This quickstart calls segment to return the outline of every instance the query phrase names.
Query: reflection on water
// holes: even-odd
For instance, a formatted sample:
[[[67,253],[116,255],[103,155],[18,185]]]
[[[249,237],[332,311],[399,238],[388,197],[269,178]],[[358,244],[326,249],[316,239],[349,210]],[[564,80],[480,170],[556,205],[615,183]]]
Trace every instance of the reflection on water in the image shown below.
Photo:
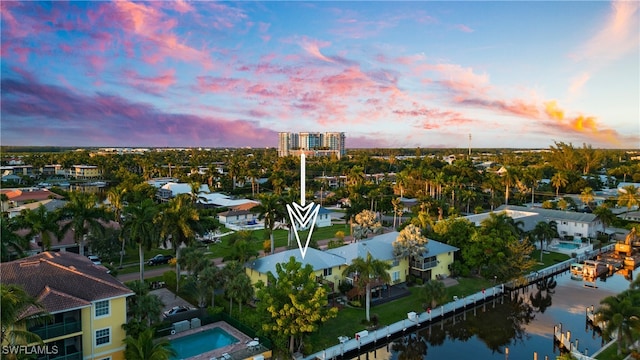
[[[382,344],[377,350],[365,353],[353,359],[408,360],[433,359],[532,359],[535,351],[539,359],[555,359],[560,350],[554,348],[553,335],[553,326],[561,322],[564,330],[570,330],[575,338],[579,338],[581,350],[592,354],[604,344],[600,334],[587,324],[584,310],[591,305],[598,305],[600,300],[608,296],[616,294],[628,288],[630,278],[629,274],[615,274],[610,277],[596,280],[596,288],[584,287],[584,282],[572,280],[568,272],[557,277],[545,280],[495,302],[490,302],[403,336],[389,344]],[[639,269],[635,269],[633,277],[638,276]]]

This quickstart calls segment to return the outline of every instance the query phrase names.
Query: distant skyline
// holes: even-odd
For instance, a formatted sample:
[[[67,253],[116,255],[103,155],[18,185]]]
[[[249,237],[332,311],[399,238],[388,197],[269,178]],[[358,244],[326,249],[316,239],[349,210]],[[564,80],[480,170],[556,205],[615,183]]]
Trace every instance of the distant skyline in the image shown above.
[[[528,2],[510,1],[438,2],[296,2],[130,1],[44,2],[0,1],[1,29],[1,69],[0,125],[2,145],[33,146],[157,147],[277,147],[279,132],[346,132],[346,148],[378,147],[467,148],[471,133],[473,148],[546,148],[558,141],[601,148],[640,148],[640,1]]]

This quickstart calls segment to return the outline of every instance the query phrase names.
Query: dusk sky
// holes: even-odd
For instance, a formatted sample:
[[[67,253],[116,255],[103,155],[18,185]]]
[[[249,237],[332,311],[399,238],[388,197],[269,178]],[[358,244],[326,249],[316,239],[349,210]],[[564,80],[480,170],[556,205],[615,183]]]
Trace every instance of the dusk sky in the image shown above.
[[[345,131],[348,147],[468,147],[468,134],[472,134],[472,147],[547,148],[556,141],[603,148],[640,148],[640,1],[528,2],[254,2],[172,1],[136,2],[19,2],[1,1],[1,141],[3,145],[32,145],[130,147],[254,147],[277,146],[277,131]]]

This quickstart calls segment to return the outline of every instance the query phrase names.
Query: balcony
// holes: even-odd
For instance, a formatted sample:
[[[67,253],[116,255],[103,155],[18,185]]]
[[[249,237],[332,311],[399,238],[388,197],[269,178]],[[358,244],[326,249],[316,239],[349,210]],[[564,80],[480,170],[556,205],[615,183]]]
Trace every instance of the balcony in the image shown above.
[[[73,320],[74,321],[67,321],[59,323],[55,323],[33,328],[29,330],[37,335],[44,340],[71,334],[76,333],[81,331],[81,322]]]
[[[50,355],[42,357],[39,357],[38,360],[83,360],[83,353],[78,351],[76,352],[64,355]]]
[[[432,260],[434,261],[425,261],[427,262],[421,261],[411,261],[411,268],[414,269],[422,271],[436,267],[438,265],[438,261],[436,260]]]

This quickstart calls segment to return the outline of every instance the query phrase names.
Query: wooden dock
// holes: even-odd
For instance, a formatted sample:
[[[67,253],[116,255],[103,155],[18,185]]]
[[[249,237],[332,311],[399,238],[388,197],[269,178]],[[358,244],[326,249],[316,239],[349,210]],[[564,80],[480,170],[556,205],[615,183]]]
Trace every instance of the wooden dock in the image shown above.
[[[571,332],[567,331],[565,334],[562,330],[562,324],[557,324],[559,325],[554,326],[554,340],[562,350],[569,352],[578,360],[596,360],[593,358],[588,356],[588,349],[584,349],[584,353],[579,351],[579,339],[571,339]]]

